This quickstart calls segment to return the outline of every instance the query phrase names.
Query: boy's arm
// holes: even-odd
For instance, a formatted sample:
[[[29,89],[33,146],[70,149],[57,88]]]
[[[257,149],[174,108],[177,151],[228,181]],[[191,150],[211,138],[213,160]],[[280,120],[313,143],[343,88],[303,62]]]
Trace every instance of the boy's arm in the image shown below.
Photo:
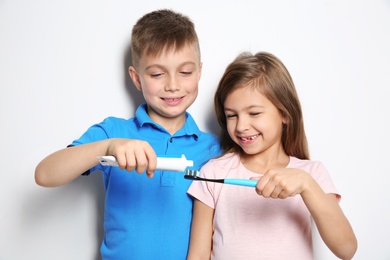
[[[213,221],[214,209],[207,206],[207,205],[196,199],[194,199],[194,203],[193,216],[191,230],[190,243],[188,255],[186,260],[208,260],[210,259],[212,244]]]
[[[147,171],[148,177],[152,177],[157,163],[156,155],[152,147],[146,141],[117,138],[114,138],[66,148],[53,153],[42,160],[37,166],[35,170],[35,180],[38,185],[49,187],[54,187],[63,185],[68,183],[76,178],[99,163],[97,156],[108,155],[114,155],[117,159],[120,168],[130,171],[135,170],[140,173]]]
[[[99,163],[96,156],[106,153],[106,140],[62,149],[51,154],[42,160],[37,166],[35,170],[35,180],[38,185],[48,187],[54,187],[63,185],[68,183],[88,170],[95,166]]]

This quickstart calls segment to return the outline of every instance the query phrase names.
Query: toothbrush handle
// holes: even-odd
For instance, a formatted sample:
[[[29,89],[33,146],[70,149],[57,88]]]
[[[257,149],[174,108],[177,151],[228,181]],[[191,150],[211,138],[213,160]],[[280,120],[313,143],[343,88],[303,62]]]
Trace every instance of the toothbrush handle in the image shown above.
[[[244,186],[255,187],[258,181],[257,180],[241,179],[232,179],[226,178],[228,179],[224,179],[224,183],[227,184],[237,185]]]

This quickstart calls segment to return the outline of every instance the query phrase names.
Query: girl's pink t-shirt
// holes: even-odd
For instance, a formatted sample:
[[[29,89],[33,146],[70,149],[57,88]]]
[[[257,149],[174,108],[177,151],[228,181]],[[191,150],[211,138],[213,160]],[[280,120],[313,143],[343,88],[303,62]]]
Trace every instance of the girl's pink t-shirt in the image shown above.
[[[310,214],[300,195],[283,199],[264,198],[258,195],[252,187],[240,186],[210,182],[194,181],[188,190],[189,194],[215,210],[213,232],[212,259],[224,260],[235,259],[255,260],[262,259],[281,260],[285,259],[292,260],[296,259],[303,260],[314,258],[313,254],[311,220]],[[219,158],[211,160],[201,168],[201,177],[221,179],[226,178],[240,178],[247,179],[260,176],[246,169],[242,164],[238,155],[231,153]],[[287,168],[299,168],[309,173],[319,184],[325,193],[333,193],[340,197],[326,169],[320,161],[301,160],[291,156]]]

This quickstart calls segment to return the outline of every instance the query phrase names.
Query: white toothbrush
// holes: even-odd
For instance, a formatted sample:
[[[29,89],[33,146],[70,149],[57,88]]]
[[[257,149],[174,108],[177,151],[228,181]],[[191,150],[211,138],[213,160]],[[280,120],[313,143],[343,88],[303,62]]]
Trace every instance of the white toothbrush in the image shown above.
[[[162,157],[157,157],[157,163],[156,170],[164,170],[169,171],[184,172],[187,167],[193,167],[193,161],[191,160],[187,160],[184,154],[180,157],[182,158]],[[113,156],[99,156],[97,157],[101,165],[106,166],[118,166],[117,159]]]

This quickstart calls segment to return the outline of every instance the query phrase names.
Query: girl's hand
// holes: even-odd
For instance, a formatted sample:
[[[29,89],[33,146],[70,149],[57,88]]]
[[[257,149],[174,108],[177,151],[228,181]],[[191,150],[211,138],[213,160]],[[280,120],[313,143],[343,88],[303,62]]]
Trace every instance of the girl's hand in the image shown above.
[[[117,159],[118,165],[120,169],[126,169],[127,171],[131,171],[135,169],[138,173],[142,173],[146,170],[147,177],[153,177],[154,171],[156,167],[157,163],[157,157],[154,150],[147,141],[120,138],[111,138],[113,139],[108,139],[108,143],[106,155],[112,155]]]
[[[256,192],[260,195],[266,198],[275,198],[284,199],[288,197],[292,197],[303,192],[307,186],[310,181],[313,180],[309,174],[304,171],[299,169],[287,168],[281,169],[275,169],[267,171],[259,180],[256,186]]]

